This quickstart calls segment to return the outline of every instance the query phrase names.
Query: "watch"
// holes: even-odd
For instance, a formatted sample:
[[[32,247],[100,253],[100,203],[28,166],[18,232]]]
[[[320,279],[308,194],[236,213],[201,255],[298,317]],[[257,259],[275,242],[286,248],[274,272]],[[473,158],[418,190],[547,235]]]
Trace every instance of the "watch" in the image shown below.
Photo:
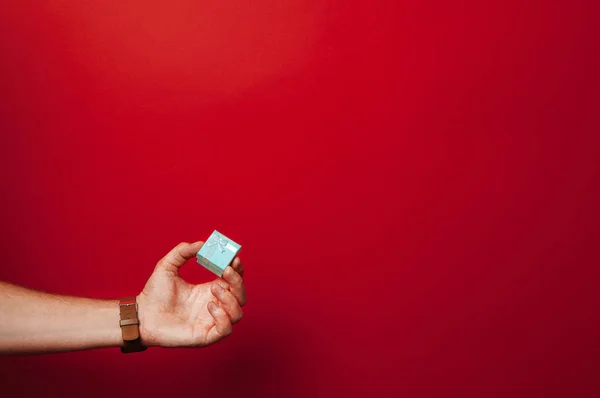
[[[136,296],[122,298],[119,303],[120,317],[120,325],[122,333],[122,337],[124,341],[120,351],[123,353],[128,353],[144,351],[147,348],[142,343],[139,331],[139,321],[137,313],[138,306],[137,308]]]

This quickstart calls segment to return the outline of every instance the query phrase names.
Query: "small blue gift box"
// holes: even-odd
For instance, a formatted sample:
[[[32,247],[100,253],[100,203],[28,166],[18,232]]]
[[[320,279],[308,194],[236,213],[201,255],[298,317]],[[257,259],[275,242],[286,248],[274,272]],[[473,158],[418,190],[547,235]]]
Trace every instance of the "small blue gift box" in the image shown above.
[[[241,248],[240,245],[215,230],[208,239],[196,255],[198,263],[217,275],[221,277],[227,266],[229,266],[237,255]]]

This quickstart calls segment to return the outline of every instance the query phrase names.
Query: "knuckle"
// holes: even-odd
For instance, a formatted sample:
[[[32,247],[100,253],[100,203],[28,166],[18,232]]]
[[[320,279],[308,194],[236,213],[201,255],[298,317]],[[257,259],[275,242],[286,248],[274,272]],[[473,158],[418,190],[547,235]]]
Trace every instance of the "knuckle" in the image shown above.
[[[155,267],[155,271],[161,273],[169,273],[169,263],[168,259],[164,258],[160,260],[159,260],[156,265]]]
[[[224,290],[228,290],[230,289],[230,285],[226,281],[221,279],[218,279],[214,282],[221,286]]]
[[[245,286],[242,286],[242,289],[240,289],[238,296],[240,304],[240,305],[244,306],[247,302],[247,295],[246,291]]]
[[[177,256],[182,249],[186,246],[186,243],[182,242],[179,243],[168,253],[172,256]]]
[[[239,272],[231,272],[230,277],[231,282],[235,284],[238,284],[242,282],[242,278],[241,277],[238,273]]]
[[[238,265],[234,267],[234,269],[240,276],[243,275],[244,269],[242,265],[240,264],[238,264]]]

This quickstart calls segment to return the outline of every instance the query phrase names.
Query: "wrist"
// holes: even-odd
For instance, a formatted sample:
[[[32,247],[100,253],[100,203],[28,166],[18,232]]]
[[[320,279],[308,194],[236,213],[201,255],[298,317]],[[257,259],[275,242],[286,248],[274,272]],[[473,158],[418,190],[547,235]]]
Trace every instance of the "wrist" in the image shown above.
[[[153,341],[153,333],[151,333],[148,323],[148,301],[146,297],[143,292],[136,296],[137,306],[139,325],[139,332],[141,340],[143,345],[147,347],[155,345]]]
[[[119,299],[119,315],[120,319],[119,324],[121,328],[123,343],[121,348],[121,352],[126,354],[144,351],[147,347],[143,345],[141,338],[140,332],[138,310],[137,296],[130,296]]]

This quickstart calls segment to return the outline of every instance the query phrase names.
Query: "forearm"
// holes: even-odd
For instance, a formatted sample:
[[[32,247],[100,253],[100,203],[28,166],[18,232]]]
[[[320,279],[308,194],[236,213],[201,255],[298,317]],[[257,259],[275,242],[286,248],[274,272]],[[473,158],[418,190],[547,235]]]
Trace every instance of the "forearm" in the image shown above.
[[[0,282],[0,354],[17,354],[57,352],[116,346],[122,345],[121,331],[119,325],[118,300],[101,300],[55,295],[31,290],[2,282]]]

